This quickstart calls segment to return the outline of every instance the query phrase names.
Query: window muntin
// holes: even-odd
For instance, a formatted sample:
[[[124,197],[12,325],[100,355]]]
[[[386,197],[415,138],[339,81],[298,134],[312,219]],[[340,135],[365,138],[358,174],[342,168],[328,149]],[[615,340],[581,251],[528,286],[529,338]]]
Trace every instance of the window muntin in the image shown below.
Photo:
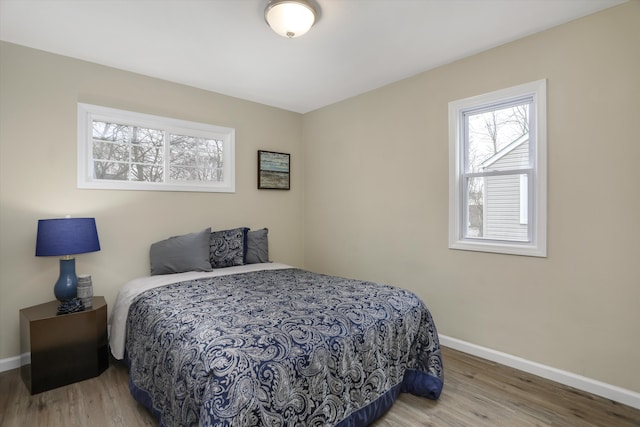
[[[542,80],[501,91],[449,103],[450,139],[450,221],[449,248],[539,256],[546,256],[546,81]]]
[[[86,104],[78,104],[78,188],[87,188],[178,191],[233,192],[235,188],[234,165],[235,133],[234,129],[114,109]]]

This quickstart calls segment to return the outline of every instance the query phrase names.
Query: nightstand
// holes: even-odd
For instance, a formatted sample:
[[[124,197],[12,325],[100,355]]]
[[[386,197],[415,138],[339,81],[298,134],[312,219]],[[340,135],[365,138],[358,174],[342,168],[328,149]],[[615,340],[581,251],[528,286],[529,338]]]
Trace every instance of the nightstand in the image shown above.
[[[108,368],[107,307],[104,297],[94,296],[92,308],[80,312],[61,315],[57,315],[58,301],[53,301],[20,310],[21,354],[31,352],[31,363],[21,366],[21,375],[30,392],[34,394],[79,381],[98,376]]]

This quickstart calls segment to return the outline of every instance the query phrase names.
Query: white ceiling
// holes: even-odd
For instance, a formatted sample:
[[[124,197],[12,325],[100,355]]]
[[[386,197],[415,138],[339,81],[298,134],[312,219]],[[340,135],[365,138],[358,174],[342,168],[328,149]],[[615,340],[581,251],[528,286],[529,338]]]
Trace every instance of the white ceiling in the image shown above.
[[[271,31],[263,19],[267,0],[0,0],[0,39],[6,41],[143,74],[289,110],[304,113],[505,43],[549,28],[621,3],[626,0],[315,0],[320,10],[320,18],[308,34],[294,39],[283,38]]]

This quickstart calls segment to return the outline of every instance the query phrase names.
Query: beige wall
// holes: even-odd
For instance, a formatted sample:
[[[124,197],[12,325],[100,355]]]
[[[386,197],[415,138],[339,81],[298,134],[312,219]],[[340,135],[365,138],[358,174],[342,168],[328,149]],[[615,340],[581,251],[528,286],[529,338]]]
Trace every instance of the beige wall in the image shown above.
[[[149,243],[174,235],[203,229],[210,226],[216,229],[239,226],[270,227],[271,258],[294,265],[302,265],[302,222],[303,164],[301,145],[301,115],[188,87],[14,45],[2,43],[0,47],[0,359],[17,356],[19,352],[18,309],[54,299],[53,285],[58,275],[58,258],[34,257],[37,219],[65,216],[95,216],[102,248],[100,252],[76,256],[77,273],[92,273],[95,294],[106,296],[108,304],[113,304],[118,288],[129,279],[149,273]],[[236,190],[234,194],[212,193],[82,190],[76,188],[76,110],[78,101],[236,128]],[[257,149],[289,152],[292,156],[292,191],[256,190]]]
[[[640,3],[635,1],[422,74],[305,115],[303,131],[305,166],[305,257],[307,269],[393,283],[417,292],[432,309],[440,333],[618,386],[640,393],[640,249],[640,165]],[[448,149],[447,102],[543,78],[548,79],[548,255],[546,259],[448,250]]]

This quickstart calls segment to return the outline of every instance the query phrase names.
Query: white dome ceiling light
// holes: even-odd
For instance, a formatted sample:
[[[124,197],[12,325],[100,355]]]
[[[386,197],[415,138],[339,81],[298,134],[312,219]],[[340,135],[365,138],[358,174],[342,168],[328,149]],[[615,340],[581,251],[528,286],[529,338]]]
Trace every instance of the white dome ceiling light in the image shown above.
[[[274,32],[284,37],[293,38],[301,36],[307,33],[314,24],[317,17],[316,11],[312,4],[306,0],[271,0],[265,8],[265,20]]]

